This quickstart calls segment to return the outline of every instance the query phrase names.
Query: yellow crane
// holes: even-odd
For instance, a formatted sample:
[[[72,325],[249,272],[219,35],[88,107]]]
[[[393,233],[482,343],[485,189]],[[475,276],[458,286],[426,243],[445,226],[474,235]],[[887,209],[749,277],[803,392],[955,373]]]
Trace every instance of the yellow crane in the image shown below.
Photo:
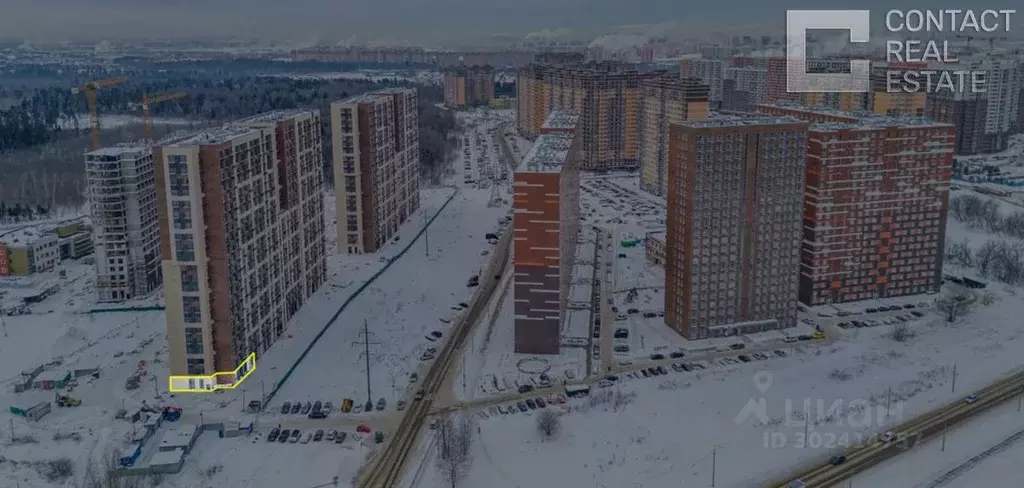
[[[174,92],[155,96],[151,98],[146,95],[143,95],[141,107],[143,111],[144,129],[145,138],[148,142],[152,140],[152,120],[150,116],[150,106],[157,103],[184,98],[187,94],[183,92]]]
[[[96,93],[99,89],[125,83],[129,80],[125,77],[115,77],[102,80],[91,81],[86,83],[81,87],[72,88],[72,93],[76,94],[80,92],[84,92],[87,100],[89,111],[91,129],[92,149],[96,150],[100,149],[100,127],[99,118],[96,101]]]

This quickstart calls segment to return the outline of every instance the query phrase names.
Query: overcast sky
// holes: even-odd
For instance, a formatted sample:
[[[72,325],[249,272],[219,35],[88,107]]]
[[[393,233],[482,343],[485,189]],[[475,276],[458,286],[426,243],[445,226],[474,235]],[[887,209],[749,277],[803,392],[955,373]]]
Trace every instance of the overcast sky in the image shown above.
[[[1013,8],[1021,0],[1001,0],[977,2],[884,0],[796,0],[774,1],[750,0],[387,0],[0,0],[0,37],[58,40],[217,36],[242,36],[250,38],[335,41],[346,39],[400,39],[418,42],[445,42],[452,39],[499,34],[521,35],[546,28],[597,29],[626,24],[651,24],[675,20],[695,30],[755,25],[763,25],[763,32],[782,33],[786,8],[868,8],[876,15],[890,8]],[[1024,32],[1024,9],[1021,9],[1020,28],[1016,32]]]

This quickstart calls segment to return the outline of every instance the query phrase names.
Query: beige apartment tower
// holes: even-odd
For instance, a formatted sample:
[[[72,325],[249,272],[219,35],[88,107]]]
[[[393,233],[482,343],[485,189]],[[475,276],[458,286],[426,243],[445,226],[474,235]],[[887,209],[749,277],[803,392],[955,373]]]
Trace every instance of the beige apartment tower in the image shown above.
[[[638,158],[641,172],[640,183],[641,189],[658,196],[664,197],[667,193],[667,173],[669,126],[688,120],[699,120],[708,118],[709,87],[699,80],[691,78],[678,79],[667,75],[661,78],[646,80],[640,86],[641,93],[638,126]]]
[[[791,327],[796,324],[803,214],[804,173],[807,151],[807,123],[784,117],[719,117],[703,120],[693,120],[671,125],[665,249],[665,324],[691,340]]]
[[[251,353],[261,354],[283,334],[290,317],[321,285],[325,275],[322,208],[315,203],[322,193],[322,147],[319,116],[316,112],[290,111],[271,113],[238,122],[222,128],[157,145],[153,149],[163,275],[165,279],[166,311],[171,375],[190,375],[171,379],[171,387],[183,390],[207,390],[234,385],[246,372],[233,373]]]
[[[373,253],[397,235],[399,228],[420,206],[419,187],[419,147],[417,93],[415,88],[398,88],[367,93],[331,104],[334,180],[336,200],[338,245],[341,252],[350,254]]]

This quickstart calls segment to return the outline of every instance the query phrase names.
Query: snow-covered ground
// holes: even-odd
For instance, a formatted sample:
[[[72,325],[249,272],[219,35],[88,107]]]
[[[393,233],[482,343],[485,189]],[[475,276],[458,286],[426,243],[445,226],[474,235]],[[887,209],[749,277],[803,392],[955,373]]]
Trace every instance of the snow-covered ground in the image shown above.
[[[944,443],[940,435],[885,463],[851,479],[853,486],[892,487],[938,488],[942,486],[950,488],[983,486],[997,488],[1015,488],[1021,485],[1020,468],[1019,464],[1024,458],[1024,439],[1008,442],[1005,449],[997,452],[985,452],[1024,429],[1024,413],[1020,409],[1020,402],[1013,401],[994,408],[984,414],[949,429]],[[950,475],[947,485],[938,483],[949,472],[966,464],[958,475]]]
[[[101,128],[121,127],[131,125],[141,125],[143,122],[143,117],[139,116],[121,115],[101,115]],[[197,123],[189,119],[167,118],[152,118],[152,122],[154,126],[162,126],[160,125],[186,127]],[[67,117],[57,122],[61,129],[74,129],[76,126],[76,119]],[[82,114],[77,116],[77,127],[82,130],[89,128],[90,124],[88,115]]]
[[[533,417],[518,415],[495,417],[480,421],[479,452],[464,483],[468,486],[561,486],[565,487],[620,486],[669,487],[706,485],[710,483],[713,450],[717,459],[716,487],[747,487],[785,473],[898,422],[955,399],[1022,365],[1018,353],[1024,340],[1012,317],[1024,311],[1024,301],[1004,289],[995,304],[979,308],[954,326],[939,322],[920,328],[912,341],[900,343],[882,334],[837,340],[828,346],[797,348],[788,357],[695,373],[675,373],[654,379],[628,380],[618,388],[627,399],[617,410],[610,403],[580,408],[563,417],[561,432],[554,440],[541,441]],[[418,487],[444,487],[433,468],[424,474]],[[741,416],[750,401],[765,398],[763,410],[752,409],[745,418]],[[804,438],[804,402],[813,421]],[[957,372],[956,392],[950,391],[954,364]],[[858,413],[860,406],[871,406],[866,413]],[[893,399],[886,414],[886,398]],[[828,412],[838,401],[839,411]],[[588,405],[586,398],[574,405]]]

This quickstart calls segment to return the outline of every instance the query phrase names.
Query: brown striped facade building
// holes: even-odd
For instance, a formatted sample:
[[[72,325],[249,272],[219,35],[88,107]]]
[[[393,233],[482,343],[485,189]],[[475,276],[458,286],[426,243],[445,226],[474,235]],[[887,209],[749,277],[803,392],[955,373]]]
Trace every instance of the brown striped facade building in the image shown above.
[[[444,104],[450,107],[461,107],[486,105],[494,98],[495,80],[495,68],[486,64],[479,66],[461,66],[449,67],[443,71]]]
[[[514,311],[514,352],[522,354],[558,354],[560,350],[561,325],[569,293],[579,225],[579,170],[580,136],[572,127],[578,123],[579,115],[557,111],[552,113],[514,175],[513,217]]]
[[[638,113],[638,157],[640,169],[640,188],[650,193],[664,197],[667,192],[667,173],[669,125],[687,120],[699,120],[708,118],[709,98],[709,86],[693,78],[681,78],[666,76],[645,80],[641,85],[640,105]]]

